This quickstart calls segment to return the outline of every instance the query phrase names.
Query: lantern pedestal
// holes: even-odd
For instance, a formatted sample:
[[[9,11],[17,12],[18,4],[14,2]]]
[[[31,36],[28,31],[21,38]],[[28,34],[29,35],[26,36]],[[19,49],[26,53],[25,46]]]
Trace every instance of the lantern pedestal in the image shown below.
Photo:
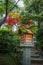
[[[31,65],[31,49],[29,48],[24,48],[23,55],[23,65]]]
[[[23,48],[23,63],[22,61],[23,65],[31,65],[31,48],[35,47],[34,46],[33,44],[32,46],[32,42],[30,46],[30,44],[26,45],[25,44],[21,44],[20,47]]]

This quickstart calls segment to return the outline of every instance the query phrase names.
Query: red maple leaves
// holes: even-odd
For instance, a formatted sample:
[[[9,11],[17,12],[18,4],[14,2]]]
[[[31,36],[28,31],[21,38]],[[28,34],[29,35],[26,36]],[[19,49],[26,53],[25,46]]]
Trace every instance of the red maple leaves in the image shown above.
[[[14,25],[20,21],[19,18],[14,19],[10,17],[9,16],[6,20],[6,23],[10,25]]]

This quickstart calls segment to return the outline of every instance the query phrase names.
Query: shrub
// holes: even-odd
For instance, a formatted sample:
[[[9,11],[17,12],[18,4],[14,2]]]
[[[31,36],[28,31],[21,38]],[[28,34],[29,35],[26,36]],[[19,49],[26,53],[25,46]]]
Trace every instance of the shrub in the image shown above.
[[[5,58],[2,63],[8,63],[8,64],[5,64],[5,65],[17,65],[20,64],[20,62],[18,58],[18,55],[17,52],[15,52],[16,47],[18,49],[18,46],[20,44],[20,38],[17,32],[12,32],[12,31],[6,28],[3,28],[2,29],[0,28],[0,52],[1,52],[1,55],[2,57],[4,56],[5,57],[7,56],[8,58]],[[11,61],[10,61],[11,58]],[[9,63],[11,63],[9,64]],[[10,58],[9,57],[10,57]]]
[[[0,48],[3,49],[10,49],[11,50],[20,43],[20,38],[17,33],[10,31],[12,30],[4,29],[0,29]]]
[[[43,47],[43,29],[39,29],[37,32],[36,39],[37,39],[37,43],[39,48]]]

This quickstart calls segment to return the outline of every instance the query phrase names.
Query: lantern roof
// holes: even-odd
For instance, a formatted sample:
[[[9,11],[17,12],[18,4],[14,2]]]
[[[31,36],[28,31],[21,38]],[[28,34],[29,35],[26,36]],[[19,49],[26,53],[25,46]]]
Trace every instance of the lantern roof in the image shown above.
[[[28,35],[29,34],[32,34],[33,36],[33,32],[31,30],[27,30]]]

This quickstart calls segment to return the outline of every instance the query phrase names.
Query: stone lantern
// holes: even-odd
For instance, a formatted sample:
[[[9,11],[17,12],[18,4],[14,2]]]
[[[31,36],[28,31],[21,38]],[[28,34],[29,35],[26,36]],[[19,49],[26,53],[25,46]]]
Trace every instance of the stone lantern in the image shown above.
[[[28,30],[26,34],[22,33],[21,32],[21,37],[20,35],[21,39],[20,45],[23,49],[23,65],[31,65],[31,48],[33,48],[34,47],[33,42],[33,32],[30,30]]]

